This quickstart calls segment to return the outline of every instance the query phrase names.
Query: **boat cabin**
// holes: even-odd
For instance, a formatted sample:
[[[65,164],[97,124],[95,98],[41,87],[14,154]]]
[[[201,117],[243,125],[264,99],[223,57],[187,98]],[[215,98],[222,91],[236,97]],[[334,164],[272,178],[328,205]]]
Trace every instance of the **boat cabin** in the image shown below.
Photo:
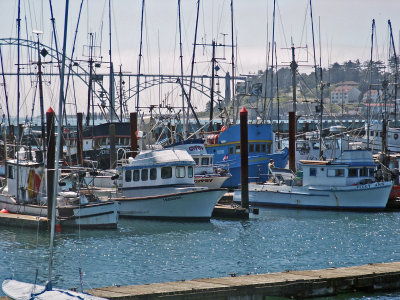
[[[118,186],[123,189],[139,189],[148,187],[163,186],[175,186],[179,185],[186,186],[194,185],[194,171],[195,163],[192,157],[185,150],[171,149],[164,149],[162,150],[154,150],[141,153],[134,158],[130,157],[127,164],[118,168],[119,175],[118,182]]]
[[[30,203],[36,202],[40,201],[41,195],[43,195],[43,189],[45,189],[45,184],[42,184],[43,179],[45,174],[43,164],[31,161],[23,161],[21,160],[17,162],[17,159],[7,160],[7,184],[8,194],[12,196],[17,197],[18,192],[18,201]],[[17,177],[19,174],[19,180]]]
[[[335,161],[306,161],[304,160],[300,161],[303,171],[303,186],[344,186],[370,183],[375,181],[375,173],[377,166],[373,159],[371,151],[365,150],[345,150],[339,158]]]

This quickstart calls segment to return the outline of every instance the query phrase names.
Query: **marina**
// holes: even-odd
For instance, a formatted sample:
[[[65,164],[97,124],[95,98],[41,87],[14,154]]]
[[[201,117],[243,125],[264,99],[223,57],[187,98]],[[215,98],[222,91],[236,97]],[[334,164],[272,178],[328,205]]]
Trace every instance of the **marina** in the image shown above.
[[[158,283],[205,278],[230,277],[232,273],[237,276],[282,272],[286,270],[309,270],[357,266],[372,263],[387,263],[400,261],[400,255],[398,251],[400,236],[400,214],[396,212],[384,212],[372,213],[304,210],[271,208],[261,208],[259,213],[246,221],[236,221],[220,219],[212,219],[208,222],[185,222],[121,219],[117,230],[63,230],[55,235],[55,284],[61,288],[79,287],[79,267],[83,272],[84,290],[101,287]],[[0,246],[0,254],[7,263],[0,265],[0,273],[3,278],[11,277],[33,281],[37,269],[41,270],[36,279],[41,282],[45,281],[47,267],[44,258],[47,252],[48,235],[44,234],[37,235],[35,229],[2,227],[2,242]]]
[[[64,0],[34,5],[28,0],[0,1],[0,112],[0,258],[1,298],[38,300],[169,299],[263,300],[268,299],[400,299],[400,199],[399,54],[397,37],[399,4],[372,5],[372,1],[354,2],[356,10],[350,14],[345,4],[310,0],[287,3],[276,0],[228,0],[166,1]],[[363,50],[361,37],[369,37]]]

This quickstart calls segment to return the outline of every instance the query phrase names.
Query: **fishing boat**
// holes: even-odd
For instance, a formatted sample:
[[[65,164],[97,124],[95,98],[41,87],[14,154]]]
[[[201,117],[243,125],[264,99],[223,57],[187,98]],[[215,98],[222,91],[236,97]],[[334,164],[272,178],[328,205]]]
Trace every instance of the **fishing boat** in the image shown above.
[[[330,209],[337,210],[358,210],[379,211],[385,209],[392,186],[392,181],[378,181],[375,177],[377,166],[373,159],[371,151],[363,150],[345,150],[337,160],[333,161],[302,161],[303,176],[302,179],[296,179],[294,175],[288,170],[274,170],[270,180],[261,184],[249,184],[249,203],[253,205],[268,206],[278,206],[298,208]],[[234,191],[234,202],[240,201],[240,191]]]
[[[84,129],[82,135],[83,158],[88,161],[95,162],[97,168],[102,170],[110,168],[110,145],[111,137],[109,129],[111,124],[115,126],[115,149],[130,149],[130,122],[108,122],[88,127]],[[78,145],[77,132],[75,132],[66,135],[65,153],[66,161],[71,163],[72,165],[76,165],[78,161],[77,153]]]
[[[203,187],[195,186],[194,181],[194,174],[195,162],[188,152],[184,150],[174,149],[163,149],[159,150],[142,151],[135,158],[129,157],[125,163],[117,168],[119,175],[117,183],[121,196],[111,199],[120,203],[120,215],[141,218],[193,219],[205,220],[210,219],[214,207],[218,201],[226,191],[225,189],[210,189]]]
[[[249,177],[249,181],[253,183],[257,177],[260,181],[268,179],[268,164],[271,158],[275,161],[275,166],[282,168],[286,166],[288,159],[288,149],[286,148],[280,151],[274,151],[275,147],[275,138],[270,124],[248,124],[248,133],[249,155],[248,160],[249,164],[248,169]],[[240,186],[240,168],[241,164],[240,160],[240,125],[234,125],[227,127],[223,127],[220,133],[209,134],[206,138],[205,146],[208,154],[214,154],[214,164],[224,164],[228,166],[232,177],[225,181],[222,187],[232,188]]]
[[[374,123],[369,126],[365,123],[365,135],[358,137],[354,137],[352,142],[349,142],[349,147],[355,144],[364,149],[368,148],[367,147],[373,151],[373,153],[377,153],[382,151],[382,145],[383,141],[382,140],[383,134],[382,127],[382,123]],[[391,153],[400,153],[400,128],[386,127],[386,139],[385,141],[387,146],[387,150]],[[369,128],[369,133],[367,132]]]
[[[228,168],[226,163],[218,165],[214,163],[214,154],[208,154],[205,148],[203,139],[190,139],[182,142],[178,142],[171,145],[164,147],[167,149],[182,149],[187,151],[193,158],[196,164],[194,171],[194,179],[195,185],[210,188],[221,188],[225,181],[229,179],[231,175]]]
[[[28,160],[16,159],[7,160],[7,183],[0,191],[0,208],[6,210],[10,213],[17,213],[44,217],[48,215],[47,208],[47,172],[42,163]],[[67,190],[62,190],[58,185],[57,200],[57,211],[58,219],[63,227],[98,228],[116,228],[118,223],[118,203],[111,201],[102,202],[95,199],[91,199],[85,195],[81,195],[79,191]],[[16,178],[19,173],[19,180]],[[17,168],[20,168],[18,173]]]

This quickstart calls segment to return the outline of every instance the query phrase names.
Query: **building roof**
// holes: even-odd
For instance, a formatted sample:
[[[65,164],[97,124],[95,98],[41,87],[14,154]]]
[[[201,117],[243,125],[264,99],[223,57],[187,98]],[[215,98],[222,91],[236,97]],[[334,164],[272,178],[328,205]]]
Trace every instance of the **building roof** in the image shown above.
[[[351,90],[355,88],[353,86],[349,86],[345,85],[346,86],[339,86],[334,89],[333,93],[347,93]]]

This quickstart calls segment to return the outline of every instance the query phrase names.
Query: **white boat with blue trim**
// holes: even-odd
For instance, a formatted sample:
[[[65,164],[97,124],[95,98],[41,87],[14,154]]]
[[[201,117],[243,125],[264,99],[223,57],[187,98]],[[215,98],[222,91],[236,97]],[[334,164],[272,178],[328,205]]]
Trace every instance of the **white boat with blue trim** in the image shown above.
[[[259,184],[249,184],[249,201],[251,205],[322,209],[345,210],[356,210],[379,211],[385,209],[392,186],[392,181],[378,181],[375,177],[377,166],[373,159],[371,151],[365,150],[345,150],[336,161],[301,161],[303,172],[303,179],[297,179],[289,170],[273,169],[270,181]],[[234,191],[234,202],[240,201],[240,191]]]
[[[194,173],[195,163],[191,155],[186,150],[171,149],[144,151],[140,153],[134,158],[130,157],[126,162],[117,168],[119,175],[117,182],[118,190],[122,196],[111,199],[120,203],[120,215],[141,218],[147,218],[188,219],[193,219],[206,220],[211,218],[212,212],[216,204],[226,191],[225,189],[210,189],[203,187],[195,186],[194,181]]]

